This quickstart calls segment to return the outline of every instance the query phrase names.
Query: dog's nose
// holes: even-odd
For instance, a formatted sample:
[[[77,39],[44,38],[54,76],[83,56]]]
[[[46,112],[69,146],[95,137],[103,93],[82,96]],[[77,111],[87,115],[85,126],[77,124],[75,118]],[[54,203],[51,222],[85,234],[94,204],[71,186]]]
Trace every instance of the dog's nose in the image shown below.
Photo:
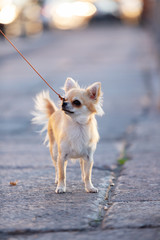
[[[63,109],[64,108],[67,106],[67,102],[64,101],[62,105]]]

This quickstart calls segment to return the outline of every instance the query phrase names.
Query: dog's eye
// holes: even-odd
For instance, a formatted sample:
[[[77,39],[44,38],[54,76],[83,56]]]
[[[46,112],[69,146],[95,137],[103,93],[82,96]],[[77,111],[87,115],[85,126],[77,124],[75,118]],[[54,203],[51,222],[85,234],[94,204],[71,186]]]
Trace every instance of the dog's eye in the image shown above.
[[[79,100],[75,100],[71,103],[74,105],[78,107],[82,104],[81,103]]]

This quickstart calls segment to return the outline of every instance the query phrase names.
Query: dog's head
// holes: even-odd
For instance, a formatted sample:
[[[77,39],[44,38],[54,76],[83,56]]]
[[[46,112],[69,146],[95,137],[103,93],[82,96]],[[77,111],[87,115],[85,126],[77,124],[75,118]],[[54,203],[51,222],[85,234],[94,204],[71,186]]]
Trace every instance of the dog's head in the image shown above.
[[[64,86],[65,94],[65,101],[63,101],[62,106],[62,110],[71,117],[75,119],[76,121],[80,122],[88,120],[89,116],[93,114],[96,114],[102,116],[104,112],[103,113],[102,106],[102,100],[101,83],[97,82],[85,89],[80,88],[80,87],[77,82],[76,82],[71,78],[67,78],[67,79]]]

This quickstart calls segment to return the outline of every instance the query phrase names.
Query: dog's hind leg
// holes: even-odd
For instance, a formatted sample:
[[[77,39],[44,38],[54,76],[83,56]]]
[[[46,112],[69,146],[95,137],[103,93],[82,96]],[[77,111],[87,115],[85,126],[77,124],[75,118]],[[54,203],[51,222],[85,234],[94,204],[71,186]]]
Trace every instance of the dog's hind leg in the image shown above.
[[[58,184],[56,189],[56,193],[65,193],[66,191],[66,175],[67,159],[66,160],[65,156],[63,156],[59,151],[57,162],[58,160]]]
[[[57,152],[55,148],[55,141],[52,129],[51,128],[49,123],[48,127],[48,131],[49,143],[49,147],[50,153],[55,169],[55,181],[56,185],[58,182],[58,178],[57,165],[57,155],[56,157],[57,153],[55,152]],[[54,149],[54,154],[53,151],[53,147]]]

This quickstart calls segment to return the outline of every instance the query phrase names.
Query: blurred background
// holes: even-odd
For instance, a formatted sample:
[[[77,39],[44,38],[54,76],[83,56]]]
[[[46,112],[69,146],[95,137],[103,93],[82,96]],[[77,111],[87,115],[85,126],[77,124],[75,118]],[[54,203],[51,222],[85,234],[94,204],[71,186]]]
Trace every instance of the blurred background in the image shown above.
[[[105,23],[118,22],[126,24],[143,25],[147,25],[151,27],[157,40],[159,48],[160,50],[160,30],[159,26],[160,22],[160,2],[157,0],[91,0],[0,0],[0,28],[7,34],[11,36],[19,36],[23,37],[40,33],[46,30],[57,29],[65,30],[82,28],[94,23],[105,22]]]
[[[109,22],[113,21],[125,23],[136,24],[140,24],[149,21],[151,18],[155,25],[155,26],[159,24],[159,19],[155,17],[158,16],[160,11],[159,6],[160,4],[158,0],[98,0],[0,0],[0,21],[1,27],[7,34],[17,36],[27,36],[27,35],[39,33],[47,29],[51,29],[56,28],[65,30],[68,29],[74,29],[86,26],[95,22],[104,21]]]
[[[160,30],[159,26],[160,22],[160,2],[157,0],[91,0],[0,0],[0,28],[7,34],[11,36],[19,36],[23,37],[32,35],[40,33],[46,30],[57,29],[66,30],[82,28],[86,27],[94,23],[104,23],[118,22],[123,24],[142,25],[147,25],[151,27],[156,37],[159,44],[159,50],[160,48]]]
[[[67,77],[72,77],[79,81],[80,85],[85,86],[97,81],[101,81],[104,94],[104,109],[107,114],[102,119],[98,119],[100,132],[103,139],[119,139],[125,134],[126,128],[140,115],[143,104],[144,109],[151,100],[147,98],[151,91],[151,82],[155,82],[155,78],[159,80],[159,68],[157,54],[160,50],[160,0],[0,0],[0,27],[13,41],[17,47],[51,85],[58,91],[63,94],[60,89]],[[1,86],[0,93],[2,100],[0,106],[4,109],[3,114],[0,119],[1,125],[1,132],[11,135],[13,133],[17,135],[18,131],[26,133],[27,129],[31,128],[29,112],[33,109],[33,103],[32,99],[40,90],[48,88],[18,55],[8,42],[4,41],[3,36],[0,34],[0,73]],[[53,95],[53,99],[57,101],[57,96]],[[154,89],[160,89],[159,85]]]

